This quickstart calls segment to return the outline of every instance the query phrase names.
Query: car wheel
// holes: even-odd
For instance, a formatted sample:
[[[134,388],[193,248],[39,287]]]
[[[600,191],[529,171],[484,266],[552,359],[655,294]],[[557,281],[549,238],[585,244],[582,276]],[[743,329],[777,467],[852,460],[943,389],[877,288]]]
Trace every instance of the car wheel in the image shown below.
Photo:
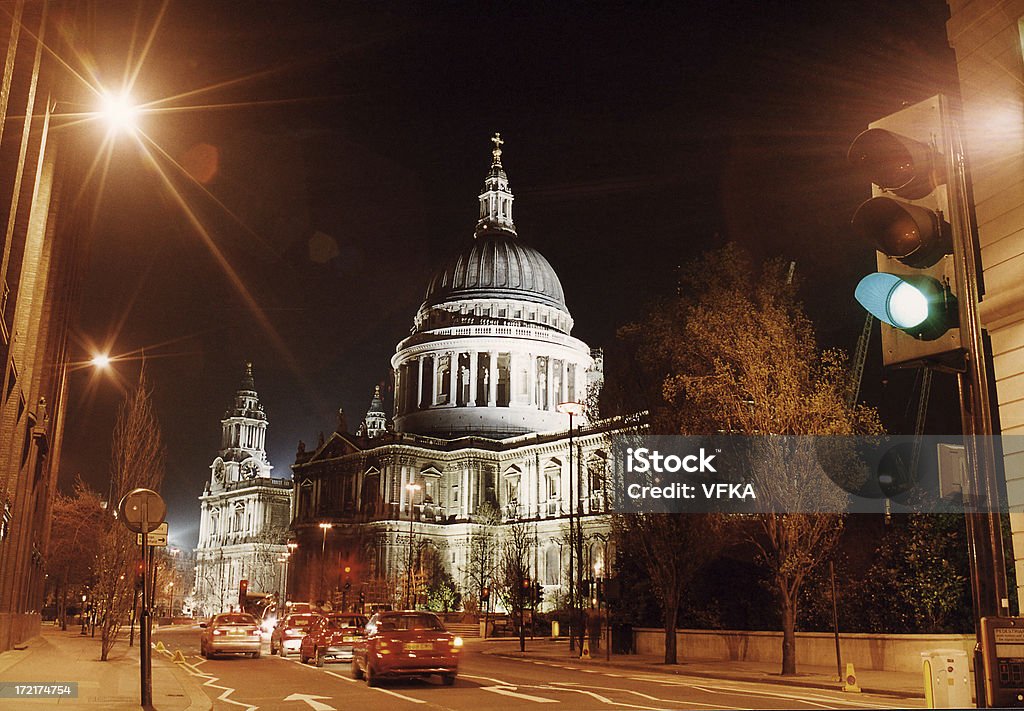
[[[259,659],[261,656],[261,651],[257,651],[252,653],[252,655],[251,655],[253,659]]]
[[[377,687],[380,685],[380,681],[376,674],[373,672],[372,665],[368,662],[365,672],[365,676],[368,687]]]
[[[273,641],[271,641],[270,649],[270,653],[272,656],[276,654],[278,654],[279,650],[273,645]]]
[[[315,666],[319,667],[323,667],[325,662],[320,650],[317,647],[314,651],[314,660]]]
[[[358,663],[354,658],[352,662],[351,674],[354,679],[359,680],[363,680],[364,676],[363,672]]]
[[[299,655],[301,664],[305,664],[309,662],[309,657],[303,653],[300,648],[300,650]]]
[[[288,651],[282,646],[278,647],[277,649],[277,653],[280,657],[285,658],[289,657],[288,656]]]
[[[456,678],[456,674],[441,674],[443,686],[450,686],[454,685]]]
[[[205,644],[201,643],[200,654],[201,657],[205,659],[209,657],[208,656],[207,650]]]

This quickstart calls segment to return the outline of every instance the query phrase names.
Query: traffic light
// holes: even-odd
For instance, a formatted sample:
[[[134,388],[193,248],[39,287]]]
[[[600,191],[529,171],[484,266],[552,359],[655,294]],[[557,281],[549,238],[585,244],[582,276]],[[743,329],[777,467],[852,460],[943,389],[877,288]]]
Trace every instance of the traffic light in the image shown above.
[[[365,604],[365,592],[360,590],[359,595],[359,603],[361,610]]]
[[[485,603],[489,601],[490,591],[489,587],[485,586],[481,588],[480,601]]]
[[[144,577],[145,565],[142,561],[138,561],[135,566],[134,577],[134,586],[135,590],[142,590],[144,583]]]
[[[239,581],[239,610],[244,612],[247,600],[247,593],[249,581],[246,578]]]
[[[543,600],[543,586],[538,582],[534,584],[534,603],[536,607],[540,606]]]
[[[881,330],[884,365],[910,367],[939,362],[964,350],[959,327],[957,296],[959,292],[954,253],[959,251],[970,226],[963,169],[953,116],[947,97],[938,95],[873,122],[849,147],[848,160],[872,182],[872,197],[857,209],[852,220],[853,231],[876,248],[878,271],[863,278],[854,291],[856,300],[882,323]]]
[[[521,597],[525,600],[529,599],[532,588],[532,584],[529,578],[523,578],[521,585]]]

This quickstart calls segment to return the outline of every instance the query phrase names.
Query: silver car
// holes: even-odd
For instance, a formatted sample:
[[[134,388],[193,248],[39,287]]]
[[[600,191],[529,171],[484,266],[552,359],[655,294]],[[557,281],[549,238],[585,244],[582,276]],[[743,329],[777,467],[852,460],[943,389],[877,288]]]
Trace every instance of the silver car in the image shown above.
[[[214,616],[206,623],[201,623],[200,654],[207,659],[219,654],[246,654],[254,658],[260,658],[262,641],[260,626],[253,615],[242,613],[223,613]]]

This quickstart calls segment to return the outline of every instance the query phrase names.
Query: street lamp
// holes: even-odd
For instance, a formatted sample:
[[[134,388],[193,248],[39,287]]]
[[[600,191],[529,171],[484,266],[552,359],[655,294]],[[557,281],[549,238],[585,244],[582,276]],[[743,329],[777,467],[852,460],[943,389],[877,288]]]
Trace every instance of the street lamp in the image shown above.
[[[327,531],[333,527],[332,523],[322,522],[318,524],[322,531],[321,571],[318,598],[319,602],[323,600],[323,590],[325,579],[325,548]]]
[[[137,120],[140,110],[126,91],[116,93],[106,91],[101,94],[100,106],[97,114],[108,125],[110,133],[133,133],[137,127]]]
[[[570,556],[569,560],[570,646],[570,651],[575,650],[575,640],[574,633],[579,624],[576,618],[576,605],[579,586],[574,575],[574,570],[579,567],[579,578],[582,579],[582,522],[578,521],[580,529],[577,533],[573,510],[574,486],[577,500],[579,499],[578,482],[573,482],[576,478],[573,467],[574,433],[574,417],[582,415],[585,411],[585,407],[582,403],[571,401],[558,404],[557,408],[558,412],[569,415],[569,521],[570,537],[569,542]],[[578,500],[577,518],[582,518],[582,501]],[[574,556],[577,560],[574,566]]]
[[[409,546],[407,572],[405,609],[411,609],[412,604],[410,600],[412,591],[413,551],[413,541],[414,499],[415,493],[421,489],[420,484],[410,483],[405,487],[409,494]]]
[[[298,547],[297,541],[291,540],[286,543],[288,551],[285,555],[285,564],[283,578],[283,590],[281,611],[287,610],[288,594],[289,587],[290,557],[294,554]]]

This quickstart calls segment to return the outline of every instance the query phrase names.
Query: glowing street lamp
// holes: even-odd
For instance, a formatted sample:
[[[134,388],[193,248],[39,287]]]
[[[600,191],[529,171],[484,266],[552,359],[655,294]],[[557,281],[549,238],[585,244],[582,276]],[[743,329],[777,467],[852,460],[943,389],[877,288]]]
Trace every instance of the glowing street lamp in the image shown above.
[[[137,127],[137,119],[140,112],[139,108],[134,102],[126,91],[117,93],[106,91],[101,94],[98,116],[107,124],[110,133],[133,133]]]
[[[111,359],[108,354],[103,353],[97,354],[90,360],[90,364],[95,368],[101,370],[108,368],[111,363]]]

